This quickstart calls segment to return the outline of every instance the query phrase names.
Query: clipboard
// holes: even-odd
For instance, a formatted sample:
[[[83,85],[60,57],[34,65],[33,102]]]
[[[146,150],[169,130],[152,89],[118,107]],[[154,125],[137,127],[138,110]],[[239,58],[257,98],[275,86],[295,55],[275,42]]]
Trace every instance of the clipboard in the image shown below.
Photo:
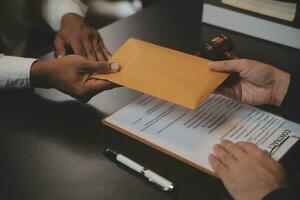
[[[161,146],[155,144],[146,140],[141,137],[138,137],[137,134],[132,133],[113,124],[107,121],[106,118],[101,121],[104,125],[116,130],[119,133],[127,135],[127,136],[155,149],[176,159],[185,163],[201,171],[217,178],[219,177],[213,172],[209,170],[208,170],[200,165],[197,164],[184,158],[184,157],[178,155],[168,150]]]
[[[251,106],[244,105],[221,95],[212,94],[196,111],[184,108],[148,95],[142,95],[138,97],[126,106],[110,116],[102,120],[102,123],[115,130],[170,156],[187,164],[199,170],[216,177],[216,175],[209,164],[208,159],[209,154],[213,152],[213,146],[217,143],[224,139],[233,141],[237,134],[241,137],[234,142],[244,141],[248,141],[248,139],[254,137],[245,130],[252,130],[252,128],[248,129],[245,124],[251,119],[255,123],[250,123],[259,130],[276,120],[278,122],[269,128],[278,130],[270,135],[270,130],[267,129],[260,133],[260,136],[251,143],[259,142],[267,138],[264,142],[264,145],[259,147],[275,159],[278,160],[291,148],[296,141],[290,139],[300,136],[300,126],[283,118]],[[221,122],[217,129],[212,126],[208,132],[206,125],[200,127],[195,131],[186,124],[190,119],[194,119],[196,126],[201,120],[201,110],[207,112],[204,116],[209,116],[214,117],[209,113],[216,113],[222,116],[224,112],[228,115]],[[161,121],[160,115],[166,113],[167,118]],[[164,112],[170,108],[174,108],[172,114]],[[154,112],[152,108],[158,108],[158,105],[164,105]],[[221,112],[219,111],[216,105],[225,109]],[[213,109],[210,111],[205,110],[208,107]],[[183,113],[185,117],[179,118]],[[148,123],[151,124],[149,129],[144,129],[149,127]],[[159,130],[166,130],[164,133]],[[158,123],[154,122],[158,118]],[[289,128],[290,130],[283,135]],[[214,120],[211,120],[212,125]],[[213,132],[209,131],[216,130]]]

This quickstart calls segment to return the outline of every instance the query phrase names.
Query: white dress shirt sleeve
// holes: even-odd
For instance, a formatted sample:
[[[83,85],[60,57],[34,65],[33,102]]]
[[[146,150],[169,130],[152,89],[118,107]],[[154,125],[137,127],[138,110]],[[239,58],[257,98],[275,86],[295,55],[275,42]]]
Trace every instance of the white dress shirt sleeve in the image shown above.
[[[58,31],[60,27],[61,23],[61,20],[64,15],[68,13],[72,13],[77,14],[83,17],[84,17],[87,11],[87,6],[80,0],[44,0],[43,5],[43,10],[42,8],[43,16],[44,18],[54,31]]]
[[[23,58],[19,57],[7,56],[0,54],[0,89],[6,89],[29,88],[31,87],[30,82],[30,70],[32,65],[36,60],[37,59]]]

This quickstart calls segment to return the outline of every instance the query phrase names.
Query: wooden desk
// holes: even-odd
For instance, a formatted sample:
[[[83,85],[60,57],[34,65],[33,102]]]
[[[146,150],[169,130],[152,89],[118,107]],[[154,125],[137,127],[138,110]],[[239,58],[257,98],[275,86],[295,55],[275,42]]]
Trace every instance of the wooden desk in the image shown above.
[[[85,105],[77,102],[57,91],[36,89],[35,94],[31,91],[5,92],[0,93],[0,120],[1,124],[0,129],[1,138],[0,143],[0,195],[2,199],[43,200],[53,199],[72,200],[80,200],[84,199],[93,200],[114,200],[124,199],[133,200],[137,199],[150,200],[180,199],[187,200],[203,199],[208,200],[222,200],[231,199],[218,180],[157,151],[99,124],[100,119],[106,115],[115,111],[139,94],[124,87],[97,95],[89,104]],[[134,37],[189,53],[195,52],[201,43],[221,33],[227,34],[233,38],[237,54],[242,57],[257,59],[287,69],[299,66],[300,60],[299,51],[228,31],[201,24],[201,2],[197,0],[165,0],[152,7],[127,19],[115,23],[105,28],[100,31],[109,49],[114,52],[130,37]],[[103,145],[107,145],[148,167],[173,181],[177,189],[172,193],[165,193],[149,184],[142,178],[105,158],[101,153],[99,147]]]

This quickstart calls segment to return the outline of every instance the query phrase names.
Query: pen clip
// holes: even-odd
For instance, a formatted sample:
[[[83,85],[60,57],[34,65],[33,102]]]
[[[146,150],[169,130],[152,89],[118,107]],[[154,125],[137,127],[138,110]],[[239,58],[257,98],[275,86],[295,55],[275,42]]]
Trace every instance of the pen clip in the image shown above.
[[[164,191],[171,191],[175,188],[174,187],[173,183],[163,177],[152,171],[147,169],[143,169],[142,173],[149,181],[150,182],[156,185],[162,189]]]

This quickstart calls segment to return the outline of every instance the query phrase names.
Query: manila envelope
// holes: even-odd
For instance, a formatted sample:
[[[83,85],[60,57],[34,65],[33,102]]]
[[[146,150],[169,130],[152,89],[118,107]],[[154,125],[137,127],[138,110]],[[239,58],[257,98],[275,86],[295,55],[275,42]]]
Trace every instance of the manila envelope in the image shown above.
[[[209,60],[187,54],[135,39],[131,38],[117,51],[109,61],[110,63],[117,62],[122,66],[120,72],[112,74],[98,74],[93,76],[94,78],[103,79],[141,92],[191,109],[196,109],[222,82],[228,77],[227,73],[211,72],[208,67]]]

